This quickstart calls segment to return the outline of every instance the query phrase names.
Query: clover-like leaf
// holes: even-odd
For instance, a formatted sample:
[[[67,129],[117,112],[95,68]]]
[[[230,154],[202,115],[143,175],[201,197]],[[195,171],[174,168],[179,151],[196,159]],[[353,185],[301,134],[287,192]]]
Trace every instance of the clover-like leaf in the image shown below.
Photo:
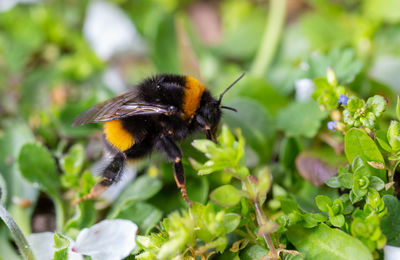
[[[210,195],[211,199],[216,203],[223,206],[234,206],[238,204],[244,195],[242,191],[235,188],[234,186],[230,185],[223,185],[214,190]]]
[[[342,227],[344,225],[345,221],[345,219],[343,215],[342,214],[338,214],[338,215],[333,216],[329,218],[330,223],[334,226],[337,227]]]
[[[332,200],[328,197],[324,195],[317,195],[315,198],[316,203],[318,208],[322,211],[327,213],[332,205]]]

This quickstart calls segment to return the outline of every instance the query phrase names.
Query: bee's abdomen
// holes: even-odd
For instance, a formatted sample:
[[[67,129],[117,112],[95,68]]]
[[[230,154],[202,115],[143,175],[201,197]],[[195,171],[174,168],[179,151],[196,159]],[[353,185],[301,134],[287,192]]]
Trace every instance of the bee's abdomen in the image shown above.
[[[103,128],[104,135],[106,140],[111,146],[120,151],[125,151],[132,147],[135,143],[135,140],[133,135],[127,130],[124,127],[121,120],[113,120],[111,121],[105,122]]]

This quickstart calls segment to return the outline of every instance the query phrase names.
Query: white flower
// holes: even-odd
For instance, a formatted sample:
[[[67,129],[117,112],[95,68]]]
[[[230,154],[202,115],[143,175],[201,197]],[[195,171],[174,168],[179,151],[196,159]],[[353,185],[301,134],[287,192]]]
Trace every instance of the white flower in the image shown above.
[[[295,93],[296,100],[302,102],[311,99],[311,96],[315,89],[315,87],[313,81],[309,79],[305,78],[303,79],[296,80],[295,84],[296,94]]]
[[[384,248],[384,259],[387,260],[396,260],[400,259],[400,247],[398,247],[386,245]]]
[[[83,31],[85,37],[97,55],[104,60],[111,58],[114,54],[129,51],[136,53],[143,54],[145,50],[145,46],[142,39],[131,21],[119,7],[111,3],[100,1],[95,1],[90,3],[85,19]]]
[[[124,258],[129,255],[132,250],[136,247],[136,233],[138,228],[136,224],[128,220],[118,219],[112,220],[104,220],[96,224],[89,228],[84,229],[79,233],[75,243],[71,238],[68,256],[68,260],[81,260],[83,259],[82,255],[86,255],[91,256],[92,260],[119,260]],[[56,250],[54,247],[54,233],[49,232],[31,234],[28,238],[28,241],[31,246],[36,259],[45,260],[51,260]]]
[[[76,242],[71,251],[86,255],[90,255],[93,260],[117,260],[126,258],[136,245],[135,239],[137,230],[137,225],[128,220],[118,219],[113,220],[105,220],[87,229],[82,230],[77,237]]]
[[[54,233],[52,232],[43,232],[41,233],[34,233],[28,236],[27,240],[31,247],[34,255],[35,259],[46,260],[51,260],[53,257],[54,253],[56,250],[54,247]],[[71,260],[83,260],[83,257],[79,254],[72,252],[71,247],[72,249],[73,240],[70,239],[70,244],[71,242],[68,252],[68,259]]]

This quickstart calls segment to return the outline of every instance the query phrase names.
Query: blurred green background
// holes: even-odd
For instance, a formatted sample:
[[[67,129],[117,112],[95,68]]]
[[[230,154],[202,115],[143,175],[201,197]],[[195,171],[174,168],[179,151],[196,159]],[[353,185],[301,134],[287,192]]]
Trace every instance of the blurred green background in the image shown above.
[[[21,145],[35,140],[47,148],[57,163],[59,177],[64,168],[59,165],[73,144],[79,143],[85,147],[85,169],[101,158],[102,150],[100,125],[88,125],[76,128],[71,126],[72,120],[89,106],[113,96],[149,76],[164,72],[194,76],[204,83],[216,96],[244,71],[248,74],[224,97],[224,104],[235,107],[239,113],[227,112],[222,120],[231,127],[241,127],[248,145],[247,158],[249,167],[269,164],[278,183],[289,190],[299,190],[308,184],[296,174],[294,160],[301,150],[318,147],[317,153],[335,162],[343,160],[343,156],[336,156],[335,151],[320,138],[318,133],[326,133],[327,114],[321,111],[311,96],[313,89],[312,79],[325,76],[328,66],[335,71],[340,84],[344,84],[353,92],[362,97],[378,94],[385,96],[391,104],[400,88],[400,0],[217,0],[213,1],[177,0],[126,0],[104,1],[71,0],[37,1],[0,0],[0,184],[2,188],[2,201],[26,233],[54,229],[54,224],[35,227],[35,221],[54,221],[54,210],[48,196],[39,193],[37,187],[21,177],[17,160]],[[151,174],[162,176],[162,191],[148,202],[165,214],[183,205],[174,183],[170,166],[156,155],[142,165],[156,165]],[[208,191],[226,181],[222,175],[198,177],[186,158],[199,156],[186,140],[183,144],[188,184],[189,196],[200,202],[207,201]],[[64,180],[59,188],[67,216],[72,216],[73,210],[66,201],[72,200],[69,191],[84,192],[89,189]],[[305,208],[315,207],[313,199],[307,196],[321,192],[310,186],[307,192],[297,194]],[[0,239],[8,239],[4,227],[0,225]],[[0,243],[0,252],[11,251],[10,247]]]

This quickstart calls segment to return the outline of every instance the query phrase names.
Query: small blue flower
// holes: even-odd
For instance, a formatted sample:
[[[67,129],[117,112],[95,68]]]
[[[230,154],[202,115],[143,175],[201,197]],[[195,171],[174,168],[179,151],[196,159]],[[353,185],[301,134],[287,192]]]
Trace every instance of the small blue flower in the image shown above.
[[[338,101],[338,103],[340,103],[344,105],[347,105],[348,99],[348,97],[346,95],[340,94]]]
[[[336,122],[334,121],[329,121],[327,124],[328,129],[333,130],[331,131],[335,131],[335,129],[337,126]]]

